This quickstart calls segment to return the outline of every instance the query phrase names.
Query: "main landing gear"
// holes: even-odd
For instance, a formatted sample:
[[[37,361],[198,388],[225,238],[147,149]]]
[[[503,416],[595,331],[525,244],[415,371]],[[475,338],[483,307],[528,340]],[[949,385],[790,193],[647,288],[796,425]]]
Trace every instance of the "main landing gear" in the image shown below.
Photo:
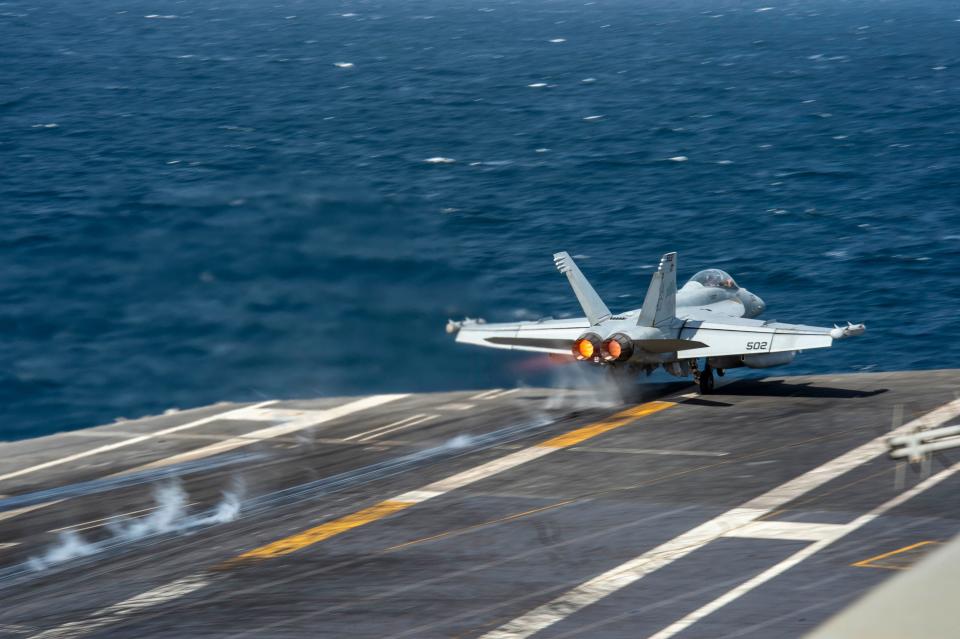
[[[708,364],[706,364],[703,370],[700,372],[698,381],[700,394],[709,394],[713,392],[715,383],[713,368]]]
[[[715,384],[714,375],[714,370],[708,361],[705,360],[703,369],[699,368],[697,360],[690,360],[689,365],[695,381],[698,385],[700,394],[709,394],[713,392]],[[723,375],[723,369],[717,369],[718,374]]]

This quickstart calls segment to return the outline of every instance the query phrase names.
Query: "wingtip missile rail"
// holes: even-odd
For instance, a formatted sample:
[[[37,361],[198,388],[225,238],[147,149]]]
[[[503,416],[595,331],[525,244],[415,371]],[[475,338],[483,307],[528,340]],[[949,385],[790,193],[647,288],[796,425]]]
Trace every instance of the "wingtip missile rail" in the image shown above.
[[[865,324],[862,323],[854,324],[847,322],[847,326],[843,327],[835,325],[833,329],[829,332],[831,337],[836,340],[862,335],[865,331]]]

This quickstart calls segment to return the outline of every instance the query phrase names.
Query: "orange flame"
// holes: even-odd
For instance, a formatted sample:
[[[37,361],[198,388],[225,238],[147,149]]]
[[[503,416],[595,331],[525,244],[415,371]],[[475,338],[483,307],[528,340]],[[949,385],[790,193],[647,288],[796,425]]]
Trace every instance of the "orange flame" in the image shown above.
[[[619,342],[615,340],[610,340],[606,345],[606,349],[610,356],[614,359],[616,359],[620,357],[622,353],[622,348]]]
[[[577,351],[582,357],[586,359],[590,359],[594,354],[594,346],[588,339],[582,339],[577,342]]]

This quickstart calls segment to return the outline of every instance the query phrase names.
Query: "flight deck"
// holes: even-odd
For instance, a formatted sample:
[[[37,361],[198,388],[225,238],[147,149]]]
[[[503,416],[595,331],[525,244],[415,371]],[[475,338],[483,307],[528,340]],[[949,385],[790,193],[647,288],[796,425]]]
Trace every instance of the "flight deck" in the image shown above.
[[[713,395],[699,396],[688,383],[651,386],[632,404],[614,403],[587,390],[519,388],[221,404],[0,445],[0,637],[305,637],[636,638],[802,637],[873,587],[904,570],[960,532],[960,483],[956,453],[941,453],[921,467],[899,464],[885,456],[889,433],[960,424],[959,370],[723,379]]]

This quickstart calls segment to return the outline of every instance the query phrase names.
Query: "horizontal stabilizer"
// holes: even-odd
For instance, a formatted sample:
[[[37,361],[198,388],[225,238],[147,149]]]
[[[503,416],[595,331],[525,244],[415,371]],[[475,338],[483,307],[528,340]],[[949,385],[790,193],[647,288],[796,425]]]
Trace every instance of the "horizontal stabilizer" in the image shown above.
[[[611,313],[607,307],[579,269],[574,261],[567,252],[561,252],[554,255],[554,261],[559,271],[567,276],[576,296],[586,315],[590,325],[596,325],[610,317]]]
[[[634,346],[650,353],[666,353],[707,347],[707,344],[698,341],[679,339],[649,339],[647,340],[634,340]]]

